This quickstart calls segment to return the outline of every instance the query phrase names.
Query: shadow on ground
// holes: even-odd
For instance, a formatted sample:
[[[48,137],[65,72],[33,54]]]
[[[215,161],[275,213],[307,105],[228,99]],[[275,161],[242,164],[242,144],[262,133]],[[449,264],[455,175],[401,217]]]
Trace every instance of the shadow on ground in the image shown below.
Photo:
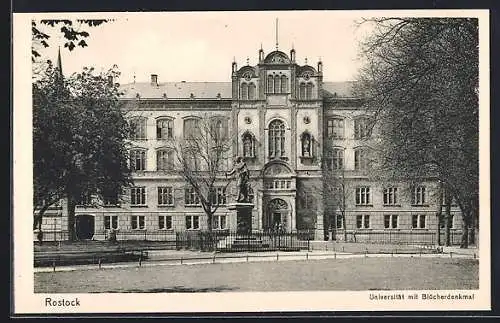
[[[103,291],[103,293],[196,293],[211,292],[215,292],[234,291],[240,288],[235,288],[223,286],[212,287],[206,288],[192,288],[181,286],[172,286],[174,287],[164,288],[140,289],[131,289],[116,291]],[[101,292],[96,292],[99,293]]]

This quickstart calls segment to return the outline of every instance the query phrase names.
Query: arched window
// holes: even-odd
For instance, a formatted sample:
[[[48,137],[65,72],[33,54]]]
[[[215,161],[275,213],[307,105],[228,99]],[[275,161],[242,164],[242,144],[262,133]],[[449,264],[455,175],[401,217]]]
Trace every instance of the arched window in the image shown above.
[[[147,119],[142,117],[136,117],[138,118],[134,118],[129,121],[130,129],[130,134],[129,138],[132,140],[143,140],[147,139],[146,135],[146,123]]]
[[[365,170],[369,168],[370,161],[369,158],[369,152],[367,148],[358,148],[356,149],[355,150],[355,170]]]
[[[256,85],[254,83],[250,83],[248,87],[248,97],[251,101],[252,100],[256,99]]]
[[[200,136],[199,120],[196,118],[189,118],[184,120],[184,124],[183,133],[185,139],[194,139]]]
[[[267,92],[269,93],[273,93],[274,86],[273,77],[272,75],[268,75],[267,84]]]
[[[247,100],[248,98],[248,87],[247,83],[242,83],[241,86],[241,99],[243,100]]]
[[[279,76],[275,76],[274,79],[274,93],[280,93],[280,78]]]
[[[157,138],[158,140],[165,139],[172,139],[173,137],[173,120],[167,119],[158,119],[157,122]]]
[[[302,101],[303,100],[306,98],[306,87],[305,83],[301,83],[299,89],[299,97]]]
[[[242,139],[243,145],[243,157],[255,157],[254,140],[253,136],[249,133],[247,132],[243,135]]]
[[[166,171],[173,170],[174,166],[174,158],[173,151],[171,150],[158,150],[157,153],[157,170],[160,171]]]
[[[281,77],[281,93],[287,93],[288,91],[287,77],[284,75],[282,76]]]
[[[133,171],[145,171],[146,169],[146,150],[142,149],[134,149],[130,151],[129,159],[130,165],[130,169]]]
[[[269,128],[269,157],[280,157],[285,156],[285,126],[283,122],[279,120],[275,120],[270,123]]]
[[[306,99],[309,100],[313,99],[313,89],[314,85],[313,84],[309,82],[308,84],[307,82],[306,89]]]
[[[334,148],[329,152],[328,157],[327,165],[328,169],[329,170],[340,170],[344,168],[344,149],[342,148]]]
[[[306,133],[303,133],[301,137],[302,151],[302,157],[312,157],[313,153],[312,152],[312,137],[309,133],[305,132]]]

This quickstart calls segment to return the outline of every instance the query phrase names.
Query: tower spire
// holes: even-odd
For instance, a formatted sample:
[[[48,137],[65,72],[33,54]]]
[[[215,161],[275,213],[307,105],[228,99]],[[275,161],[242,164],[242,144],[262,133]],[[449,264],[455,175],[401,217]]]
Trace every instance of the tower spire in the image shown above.
[[[63,74],[62,69],[62,62],[61,58],[60,45],[58,48],[57,66],[57,68],[59,72],[60,76],[64,75]]]
[[[278,18],[276,18],[276,25],[275,23],[276,27],[276,50],[278,50],[279,41],[278,40]]]

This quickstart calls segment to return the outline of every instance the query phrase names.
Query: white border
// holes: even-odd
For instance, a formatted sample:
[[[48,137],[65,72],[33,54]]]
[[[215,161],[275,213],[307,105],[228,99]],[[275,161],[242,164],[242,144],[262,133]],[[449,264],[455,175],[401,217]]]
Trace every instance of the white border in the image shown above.
[[[490,287],[490,206],[489,109],[489,10],[426,10],[380,11],[366,10],[336,12],[346,17],[375,16],[449,17],[479,17],[480,39],[479,67],[480,71],[480,116],[479,120],[480,138],[480,242],[479,290],[462,292],[466,293],[475,292],[475,300],[466,302],[446,301],[368,301],[369,291],[315,292],[251,292],[167,294],[33,294],[33,249],[31,223],[32,172],[31,91],[31,19],[43,14],[13,14],[13,64],[14,70],[13,145],[14,153],[13,166],[14,186],[13,204],[14,269],[13,274],[14,296],[14,314],[41,313],[94,313],[175,312],[234,312],[295,311],[329,311],[442,310],[491,310]],[[42,15],[47,18],[64,17],[113,17],[117,18],[126,15],[149,14],[153,19],[162,13],[49,13]],[[80,299],[81,306],[77,308],[44,307],[45,296],[59,296],[69,299],[76,296]],[[425,291],[400,291],[405,294],[427,292]],[[447,291],[434,291],[427,291],[433,293],[446,293]],[[239,13],[231,12],[226,14],[250,14],[246,12]],[[196,13],[176,13],[188,15]],[[389,294],[398,293],[391,290]]]

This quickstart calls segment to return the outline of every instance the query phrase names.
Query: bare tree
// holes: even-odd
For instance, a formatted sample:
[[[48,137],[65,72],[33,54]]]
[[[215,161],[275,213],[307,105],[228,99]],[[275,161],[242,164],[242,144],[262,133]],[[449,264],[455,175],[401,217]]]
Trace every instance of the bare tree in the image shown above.
[[[195,202],[199,203],[207,216],[207,228],[210,233],[212,230],[213,216],[220,206],[227,203],[228,196],[228,188],[232,180],[225,175],[230,168],[232,158],[231,153],[232,138],[229,136],[228,125],[228,120],[226,117],[207,113],[202,116],[190,119],[185,125],[185,136],[173,141],[171,148],[175,153],[175,161],[174,169],[185,181],[189,188],[193,190]]]
[[[478,19],[458,18],[377,18],[367,20],[375,26],[373,34],[363,45],[363,55],[367,62],[359,75],[358,94],[364,98],[367,108],[373,111],[378,126],[383,129],[377,149],[381,166],[389,177],[417,181],[427,177],[441,182],[460,208],[463,221],[463,231],[461,247],[467,248],[469,244],[469,229],[478,218],[479,167],[478,122],[479,111],[478,98]]]

